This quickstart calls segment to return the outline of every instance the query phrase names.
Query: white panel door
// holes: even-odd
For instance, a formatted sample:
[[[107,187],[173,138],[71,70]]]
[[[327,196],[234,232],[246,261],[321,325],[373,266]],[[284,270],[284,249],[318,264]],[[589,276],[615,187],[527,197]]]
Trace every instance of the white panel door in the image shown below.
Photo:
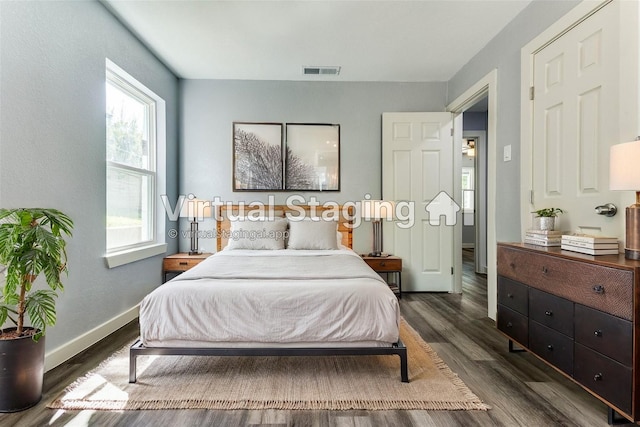
[[[453,158],[452,113],[383,113],[382,154],[383,158],[382,173],[382,199],[400,202],[414,202],[414,226],[404,229],[386,222],[383,232],[385,250],[403,258],[403,289],[410,291],[452,291],[453,273],[454,224],[457,219],[457,206],[449,197],[453,197]],[[433,214],[442,213],[442,217]]]
[[[620,222],[595,214],[595,206],[611,202],[620,207],[620,194],[608,190],[609,150],[611,145],[622,142],[619,138],[620,52],[618,24],[619,2],[613,2],[588,18],[534,55],[533,148],[532,180],[534,209],[558,206],[567,212],[559,217],[562,231],[581,231],[623,237]],[[524,229],[531,227],[531,222],[522,224]]]

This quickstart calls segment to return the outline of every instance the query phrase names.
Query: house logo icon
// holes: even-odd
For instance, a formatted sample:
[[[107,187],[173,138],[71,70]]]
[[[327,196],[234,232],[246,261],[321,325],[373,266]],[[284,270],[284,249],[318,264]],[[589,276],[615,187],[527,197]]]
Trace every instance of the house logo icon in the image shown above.
[[[461,209],[454,199],[448,195],[445,191],[442,191],[425,206],[425,210],[429,215],[429,224],[435,226],[440,226],[440,219],[443,215],[445,218],[445,225],[450,226],[454,226],[457,221],[457,212]]]

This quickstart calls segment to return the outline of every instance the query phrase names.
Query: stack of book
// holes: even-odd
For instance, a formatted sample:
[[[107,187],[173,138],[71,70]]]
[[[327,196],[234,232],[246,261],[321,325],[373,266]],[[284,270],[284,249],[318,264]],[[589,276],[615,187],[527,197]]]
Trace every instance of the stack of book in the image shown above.
[[[550,230],[538,230],[532,229],[526,231],[524,243],[534,245],[551,247],[552,246],[561,246],[562,231]]]
[[[618,239],[614,237],[608,237],[579,234],[573,234],[571,235],[562,235],[561,242],[561,249],[592,255],[612,255],[619,254]]]

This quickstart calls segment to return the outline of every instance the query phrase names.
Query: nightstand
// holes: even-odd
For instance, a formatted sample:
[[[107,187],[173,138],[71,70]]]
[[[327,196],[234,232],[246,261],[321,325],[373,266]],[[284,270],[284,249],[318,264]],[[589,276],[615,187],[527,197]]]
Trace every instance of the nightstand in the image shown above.
[[[187,253],[178,253],[165,257],[163,260],[163,281],[166,282],[168,273],[174,273],[177,275],[188,270],[201,262],[205,259],[212,255],[212,253],[203,253],[194,255],[190,255]]]
[[[387,280],[386,280],[389,286],[396,295],[400,298],[402,293],[401,282],[402,262],[402,258],[395,256],[378,257],[364,256],[363,254],[362,258],[376,273],[385,273]],[[389,275],[393,275],[393,279],[390,279]]]

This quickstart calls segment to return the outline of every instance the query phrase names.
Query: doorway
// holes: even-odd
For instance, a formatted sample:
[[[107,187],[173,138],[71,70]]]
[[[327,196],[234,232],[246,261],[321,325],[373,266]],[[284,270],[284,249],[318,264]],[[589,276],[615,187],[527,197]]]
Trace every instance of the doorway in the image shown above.
[[[487,135],[488,113],[488,96],[483,97],[462,113],[463,128],[461,173],[462,177],[462,241],[461,246],[463,253],[463,258],[472,256],[474,264],[474,271],[479,274],[487,274]]]
[[[496,144],[497,96],[497,71],[495,68],[474,84],[447,106],[447,110],[453,112],[456,118],[462,118],[463,113],[467,111],[481,100],[487,98],[486,153],[486,253],[487,294],[487,315],[492,319],[496,320],[497,298],[497,274],[496,267],[497,263],[496,238],[496,156],[497,149]],[[457,133],[454,125],[454,137],[458,144],[462,144],[463,133],[461,128]],[[462,237],[462,225],[460,220],[457,234],[460,238],[457,248],[461,247]],[[461,278],[456,283],[455,292],[462,293],[462,283]],[[458,255],[459,262],[456,266],[456,271],[462,271],[462,256]],[[455,196],[460,200],[462,196],[461,184]]]

